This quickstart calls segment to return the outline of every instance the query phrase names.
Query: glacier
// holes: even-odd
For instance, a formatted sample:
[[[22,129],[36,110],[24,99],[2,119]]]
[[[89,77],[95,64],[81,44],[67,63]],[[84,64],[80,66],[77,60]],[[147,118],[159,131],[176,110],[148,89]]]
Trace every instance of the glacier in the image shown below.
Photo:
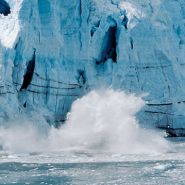
[[[156,127],[168,129],[175,135],[185,135],[185,64],[184,60],[185,56],[185,0],[62,0],[0,0],[0,7],[0,103],[0,122],[2,125],[6,121],[17,120],[21,117],[37,120],[37,124],[41,124],[42,126],[53,125],[57,126],[66,119],[66,114],[70,111],[71,105],[76,99],[95,89],[110,87],[114,89],[122,90],[129,93],[133,93],[144,98],[146,105],[138,115],[141,124],[147,127]],[[3,14],[2,9],[1,2],[5,2],[10,9],[8,14]]]

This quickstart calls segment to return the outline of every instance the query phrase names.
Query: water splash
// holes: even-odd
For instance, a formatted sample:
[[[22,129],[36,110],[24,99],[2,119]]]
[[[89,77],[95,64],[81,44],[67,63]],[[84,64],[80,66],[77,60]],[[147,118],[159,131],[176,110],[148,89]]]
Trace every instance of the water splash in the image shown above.
[[[136,96],[119,91],[109,90],[95,91],[90,92],[89,94],[74,102],[71,111],[68,115],[68,119],[65,124],[59,129],[51,128],[48,135],[44,137],[44,136],[34,129],[30,127],[24,128],[0,129],[0,142],[5,150],[23,152],[54,152],[70,150],[71,151],[82,151],[101,152],[120,153],[127,154],[160,153],[165,151],[168,147],[167,141],[155,131],[147,130],[140,128],[135,115],[144,105],[144,101]]]

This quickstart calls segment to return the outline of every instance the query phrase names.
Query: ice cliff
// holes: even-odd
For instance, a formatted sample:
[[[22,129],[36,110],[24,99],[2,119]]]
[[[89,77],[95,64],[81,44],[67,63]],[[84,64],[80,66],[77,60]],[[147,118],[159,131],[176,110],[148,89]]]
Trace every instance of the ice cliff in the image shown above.
[[[140,95],[145,94],[146,106],[139,116],[140,122],[146,125],[153,125],[158,127],[173,128],[180,132],[185,128],[185,11],[185,4],[184,0],[5,0],[0,0],[0,103],[0,115],[1,121],[18,118],[20,115],[27,114],[33,116],[37,113],[43,115],[44,119],[51,124],[55,121],[55,123],[65,120],[66,113],[70,110],[71,103],[76,99],[92,89],[111,86],[111,87]]]

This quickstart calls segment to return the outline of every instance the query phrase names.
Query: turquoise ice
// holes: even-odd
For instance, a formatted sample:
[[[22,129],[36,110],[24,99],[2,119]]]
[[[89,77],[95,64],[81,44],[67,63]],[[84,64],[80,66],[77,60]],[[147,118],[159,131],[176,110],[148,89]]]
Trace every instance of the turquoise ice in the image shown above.
[[[139,115],[140,123],[149,126],[166,127],[171,127],[181,131],[185,128],[184,119],[185,121],[185,74],[184,76],[185,65],[184,61],[185,55],[185,2],[180,0],[72,0],[7,0],[12,12],[6,16],[0,14],[0,68],[1,72],[0,89],[0,121],[18,118],[20,115],[30,115],[34,116],[36,112],[43,116],[42,125],[44,120],[51,124],[64,121],[73,101],[90,91],[90,90],[102,87],[109,87],[134,93],[139,96],[144,96],[147,105]]]

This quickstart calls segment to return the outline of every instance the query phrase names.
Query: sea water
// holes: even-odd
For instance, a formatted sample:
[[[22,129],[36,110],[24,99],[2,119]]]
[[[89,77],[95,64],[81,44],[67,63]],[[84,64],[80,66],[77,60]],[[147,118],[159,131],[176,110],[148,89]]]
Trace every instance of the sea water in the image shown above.
[[[157,131],[140,128],[138,121],[135,114],[144,106],[144,102],[141,97],[137,97],[131,94],[123,93],[125,92],[110,90],[93,91],[74,102],[65,125],[58,129],[51,128],[46,135],[43,134],[29,123],[20,124],[0,129],[0,143],[1,147],[0,158],[0,184],[31,184],[36,185],[43,184],[60,185],[71,184],[86,185],[105,184],[144,185],[185,184],[185,143],[183,139],[165,139],[165,134]]]

